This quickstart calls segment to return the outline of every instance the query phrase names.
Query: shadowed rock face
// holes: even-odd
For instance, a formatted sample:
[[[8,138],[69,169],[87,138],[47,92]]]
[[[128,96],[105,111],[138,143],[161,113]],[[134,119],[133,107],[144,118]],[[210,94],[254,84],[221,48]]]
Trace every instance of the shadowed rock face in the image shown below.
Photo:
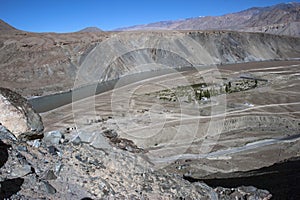
[[[4,143],[0,140],[0,157],[1,155],[0,160],[0,168],[5,164],[8,158],[8,154],[7,150],[10,146]],[[1,133],[2,135],[2,132]]]
[[[300,173],[299,167],[300,163],[299,157],[295,158],[292,158],[279,163],[277,163],[271,166],[259,169],[246,172],[237,172],[226,174],[221,173],[213,175],[209,178],[196,179],[189,177],[184,177],[191,182],[204,181],[211,186],[215,186],[216,187],[221,185],[225,187],[231,188],[238,187],[241,182],[245,185],[251,185],[257,187],[263,187],[272,193],[273,197],[272,199],[284,199],[288,197],[290,199],[299,199],[300,195],[298,184]],[[218,178],[211,178],[216,177]]]
[[[0,182],[1,186],[0,195],[0,199],[4,199],[9,198],[13,195],[21,190],[21,187],[24,181],[24,179],[20,178],[14,178],[16,179],[11,179]]]
[[[42,131],[44,127],[40,117],[32,108],[28,103],[27,100],[20,95],[8,89],[4,88],[0,88],[0,123],[7,128],[14,134],[17,136],[21,135],[23,133],[27,133],[28,136],[33,135]]]

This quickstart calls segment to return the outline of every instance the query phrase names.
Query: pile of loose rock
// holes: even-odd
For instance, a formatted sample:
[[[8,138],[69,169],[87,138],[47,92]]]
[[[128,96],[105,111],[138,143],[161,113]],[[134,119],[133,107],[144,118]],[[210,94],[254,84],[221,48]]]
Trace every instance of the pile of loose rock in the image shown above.
[[[256,187],[232,189],[218,188],[214,189],[201,182],[191,183],[176,174],[171,174],[163,170],[154,170],[151,164],[142,158],[143,150],[136,147],[133,142],[120,138],[114,130],[103,130],[96,132],[73,132],[67,134],[63,131],[57,130],[49,132],[42,132],[42,123],[40,117],[35,113],[21,96],[14,95],[11,91],[8,92],[18,98],[18,102],[24,102],[23,106],[13,104],[17,99],[10,100],[0,91],[1,122],[0,131],[0,199],[126,199],[234,199],[238,198],[255,199],[268,199],[272,196],[266,191],[258,193]],[[19,132],[13,131],[14,123],[18,124],[19,119],[24,119],[26,123]],[[11,118],[15,116],[16,121],[6,122],[3,113]]]

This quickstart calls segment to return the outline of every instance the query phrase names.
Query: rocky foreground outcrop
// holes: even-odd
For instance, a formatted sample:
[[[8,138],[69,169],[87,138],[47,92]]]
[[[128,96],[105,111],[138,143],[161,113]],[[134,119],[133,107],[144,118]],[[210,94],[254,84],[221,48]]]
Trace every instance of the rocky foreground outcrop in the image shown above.
[[[1,186],[0,191],[0,199],[6,198],[15,199],[216,199],[234,199],[238,198],[247,199],[270,199],[272,195],[267,190],[260,190],[253,187],[244,187],[228,189],[219,187],[214,189],[202,182],[190,183],[178,175],[169,173],[163,170],[153,170],[150,163],[143,159],[140,154],[135,154],[123,149],[114,147],[108,148],[102,148],[96,145],[97,141],[93,141],[93,145],[87,142],[81,141],[78,137],[76,140],[72,139],[73,135],[67,132],[57,131],[50,133],[46,133],[48,139],[38,139],[25,142],[15,141],[9,138],[8,133],[4,131],[0,131],[0,152],[1,156],[0,175]],[[106,137],[110,130],[106,130],[106,133],[102,132],[96,133]],[[101,144],[100,140],[97,144]]]
[[[5,88],[0,88],[0,123],[4,126],[10,131],[17,137],[24,133],[27,136],[32,136],[37,135],[44,129],[43,124],[40,116],[33,110],[31,106],[27,101],[27,100],[17,93]]]
[[[176,174],[171,174],[162,169],[154,170],[151,163],[143,158],[143,150],[134,145],[132,141],[121,138],[116,131],[108,129],[91,132],[87,130],[79,132],[75,129],[56,130],[43,133],[43,137],[21,137],[24,131],[31,136],[36,136],[36,131],[42,131],[42,123],[39,116],[30,107],[22,96],[9,90],[1,88],[1,113],[0,138],[0,199],[127,199],[216,199],[220,198],[229,199],[241,198],[256,199],[268,199],[272,196],[268,191],[257,189],[253,187],[242,187],[235,189],[218,188],[214,189],[202,182],[191,183]]]

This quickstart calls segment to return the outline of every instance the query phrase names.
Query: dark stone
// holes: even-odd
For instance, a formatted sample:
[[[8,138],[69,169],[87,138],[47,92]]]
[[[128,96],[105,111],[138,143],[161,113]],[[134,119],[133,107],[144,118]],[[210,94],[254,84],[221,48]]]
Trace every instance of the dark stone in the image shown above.
[[[83,160],[80,155],[75,155],[75,158],[81,162],[86,163],[87,162],[87,158],[86,158]]]
[[[144,151],[144,150],[136,146],[133,141],[123,138],[118,138],[118,137],[116,138],[112,138],[110,139],[112,143],[116,145],[119,148],[123,150],[128,151],[134,153],[139,153]]]
[[[57,151],[58,153],[59,151],[56,147],[52,146],[49,146],[48,149],[49,153],[53,155],[57,155]]]
[[[11,146],[4,143],[0,140],[0,168],[7,162],[8,158],[8,151],[7,149],[11,147]]]
[[[104,132],[103,130],[103,135],[108,138],[110,139],[115,138],[119,137],[118,136],[117,132],[113,130],[105,130]]]
[[[19,139],[23,141],[32,140],[42,139],[43,138],[43,134],[39,133],[40,134],[34,134],[31,132],[27,132],[25,133],[24,133],[18,137]]]
[[[56,175],[55,175],[53,170],[48,170],[43,174],[42,179],[47,180],[55,180],[57,178]]]
[[[44,186],[45,191],[50,194],[55,194],[56,193],[56,189],[50,184],[46,181],[42,181],[42,182]]]
[[[21,187],[24,182],[24,179],[22,178],[14,178],[16,179],[11,179],[0,182],[1,187],[0,188],[0,199],[7,199],[21,190]]]

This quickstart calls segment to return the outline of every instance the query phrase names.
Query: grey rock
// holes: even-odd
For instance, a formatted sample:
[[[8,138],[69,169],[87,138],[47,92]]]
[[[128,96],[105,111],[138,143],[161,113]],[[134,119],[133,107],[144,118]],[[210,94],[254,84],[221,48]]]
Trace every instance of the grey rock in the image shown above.
[[[94,132],[84,131],[86,132],[80,131],[78,134],[78,135],[80,138],[82,142],[86,143],[90,143],[94,140],[93,139],[97,133],[98,132]]]
[[[0,123],[13,133],[17,137],[22,134],[26,132],[26,137],[31,137],[36,135],[40,135],[41,131],[44,129],[42,121],[40,116],[33,109],[26,99],[19,94],[10,90],[6,88],[0,88]]]
[[[0,126],[0,140],[7,139],[16,141],[17,139],[14,134],[10,132],[7,128],[1,125]]]
[[[43,189],[49,194],[54,194],[58,191],[47,181],[42,181],[44,188]]]
[[[21,165],[16,165],[12,167],[12,169],[11,176],[16,177],[21,177],[25,176],[30,173],[32,172],[31,166],[28,164],[25,164]]]
[[[59,144],[62,138],[63,138],[63,134],[60,131],[56,130],[55,131],[51,131],[46,133],[44,133],[44,139],[43,137],[44,142],[48,144],[52,144],[54,145]]]
[[[48,149],[49,153],[53,155],[57,155],[57,154],[59,151],[56,147],[52,146],[49,146]]]
[[[252,193],[257,191],[257,188],[256,188],[252,186],[241,186],[243,187],[239,187],[238,190],[239,191],[245,193]]]
[[[204,183],[202,182],[197,182],[193,184],[198,192],[200,193],[198,194],[208,194],[210,199],[213,200],[218,200],[218,196],[216,192],[210,187]]]
[[[80,199],[93,195],[93,199],[158,199],[161,197],[165,199],[218,199],[218,195],[220,194],[220,199],[234,199],[237,197],[249,199],[262,199],[270,194],[264,195],[263,191],[257,190],[251,187],[241,187],[237,189],[226,189],[227,193],[219,193],[225,190],[215,191],[210,187],[203,183],[190,183],[182,179],[181,175],[175,175],[164,170],[154,171],[147,162],[136,155],[116,148],[111,148],[105,155],[101,145],[100,150],[93,148],[89,145],[74,146],[70,142],[60,146],[59,151],[65,156],[61,157],[56,156],[58,151],[58,147],[41,145],[39,149],[29,148],[26,157],[17,151],[17,144],[13,143],[8,151],[10,159],[4,167],[0,168],[0,173],[5,173],[16,164],[15,168],[19,170],[18,176],[30,173],[23,177],[24,182],[20,191],[14,195],[12,199],[39,199],[43,198],[50,199]],[[27,166],[27,172],[21,173],[20,167]],[[117,137],[117,142],[124,143],[123,140]],[[30,166],[34,167],[34,173],[31,173]],[[101,134],[98,134],[103,137],[106,141],[108,139]],[[36,158],[30,155],[39,154]],[[7,174],[5,178],[10,178]],[[15,195],[23,195],[21,197]],[[2,180],[0,175],[0,181]]]
[[[41,179],[48,180],[55,180],[57,178],[56,175],[55,175],[53,170],[48,170],[42,175]]]
[[[114,196],[115,192],[108,182],[105,180],[101,178],[100,179],[101,181],[98,186],[101,191],[102,189],[102,191],[105,195],[112,194],[113,194]]]
[[[230,188],[225,188],[219,187],[215,188],[215,192],[218,194],[218,198],[221,199],[246,199],[251,200],[266,199],[271,199],[272,196],[268,191],[264,190],[258,189],[252,186],[240,186],[242,187],[228,189]]]
[[[95,134],[95,136],[90,144],[93,147],[97,149],[110,149],[111,147],[102,134],[98,133],[99,134]]]
[[[78,136],[76,136],[72,141],[71,140],[72,144],[76,145],[80,145],[81,143],[81,138]]]
[[[17,146],[17,150],[20,151],[28,152],[27,151],[27,147],[22,145],[21,146]]]

